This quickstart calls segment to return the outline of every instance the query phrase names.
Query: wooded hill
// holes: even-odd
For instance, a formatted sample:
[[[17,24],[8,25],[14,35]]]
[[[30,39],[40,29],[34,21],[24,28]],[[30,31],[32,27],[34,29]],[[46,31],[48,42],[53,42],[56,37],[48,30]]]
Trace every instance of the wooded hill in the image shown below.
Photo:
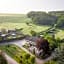
[[[31,18],[33,22],[33,23],[41,25],[48,25],[53,26],[51,25],[57,24],[55,25],[59,28],[64,28],[64,11],[53,11],[46,13],[47,12],[37,11],[32,11],[27,14],[28,18]]]

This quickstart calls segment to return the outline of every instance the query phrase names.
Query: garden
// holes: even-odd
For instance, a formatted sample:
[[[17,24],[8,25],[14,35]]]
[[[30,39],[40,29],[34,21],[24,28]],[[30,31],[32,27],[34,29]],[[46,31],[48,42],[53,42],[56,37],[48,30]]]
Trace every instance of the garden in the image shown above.
[[[10,45],[4,45],[0,46],[0,49],[6,53],[11,57],[16,60],[19,64],[35,64],[35,56],[33,55],[31,55],[16,45],[12,44]]]

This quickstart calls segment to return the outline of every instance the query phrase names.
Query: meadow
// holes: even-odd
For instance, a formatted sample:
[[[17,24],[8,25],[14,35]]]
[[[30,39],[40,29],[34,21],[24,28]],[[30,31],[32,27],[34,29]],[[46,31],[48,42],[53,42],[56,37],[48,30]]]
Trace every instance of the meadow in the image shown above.
[[[39,32],[43,31],[49,28],[51,26],[38,25],[36,25],[30,22],[33,21],[24,14],[0,14],[0,31],[2,28],[9,29],[13,29],[17,28],[18,29],[23,28],[22,32],[25,34],[27,34],[31,35],[30,32],[32,30],[33,30],[38,33]],[[59,31],[56,35],[56,37],[60,37],[61,39],[64,38],[64,30],[59,30]],[[25,24],[28,22],[31,24],[29,25]]]

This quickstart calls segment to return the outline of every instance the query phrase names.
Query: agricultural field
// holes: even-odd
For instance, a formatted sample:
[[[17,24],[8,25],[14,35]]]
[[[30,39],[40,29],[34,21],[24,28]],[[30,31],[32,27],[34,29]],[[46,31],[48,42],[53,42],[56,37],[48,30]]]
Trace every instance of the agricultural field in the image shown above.
[[[27,17],[27,15],[24,15],[24,14],[0,14],[0,31],[2,28],[5,28],[5,29],[15,29],[16,28],[17,29],[23,28],[23,30],[22,31],[24,34],[28,34],[31,35],[30,32],[32,30],[35,31],[37,33],[43,31],[49,28],[50,26],[44,26],[44,25],[36,25],[36,24],[31,23],[32,20],[30,18]],[[59,37],[62,39],[64,38],[64,30],[59,30],[59,32],[56,34],[56,38]],[[30,25],[27,24],[28,21],[30,23]],[[61,38],[62,37],[62,38]]]
[[[23,23],[28,21],[29,22],[32,20],[28,18],[27,17],[27,16],[23,14],[0,14],[0,23],[10,22],[13,23]]]
[[[18,29],[23,28],[22,32],[25,34],[30,34],[30,31],[33,30],[37,32],[43,31],[49,28],[48,26],[38,26],[34,24],[30,24],[32,25],[30,26],[25,23],[11,23],[5,22],[7,23],[0,23],[0,31],[2,28],[9,29],[16,29],[14,28]]]
[[[33,55],[31,55],[16,45],[12,44],[10,45],[4,45],[0,46],[0,50],[4,51],[6,53],[14,59],[20,64],[35,64],[35,56]]]

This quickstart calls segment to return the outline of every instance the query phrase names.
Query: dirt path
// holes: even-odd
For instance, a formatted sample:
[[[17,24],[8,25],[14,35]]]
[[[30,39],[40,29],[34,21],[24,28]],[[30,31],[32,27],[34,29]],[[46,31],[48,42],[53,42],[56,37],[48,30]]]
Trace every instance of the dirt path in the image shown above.
[[[9,64],[18,64],[15,60],[6,54],[5,53],[5,57],[8,63]]]
[[[38,64],[44,64],[44,60],[43,60],[36,58],[35,61],[36,59],[35,63]]]
[[[34,55],[28,51],[28,50],[21,46],[25,43],[26,43],[26,42],[25,38],[24,40],[15,41],[14,43],[12,42],[5,43],[4,45],[11,44],[12,44],[12,43],[17,45],[24,50],[31,55]],[[52,58],[52,56],[51,56],[45,60],[40,59],[36,57],[35,61],[36,63],[34,64],[44,64],[44,63]],[[18,64],[14,59],[7,55],[5,55],[8,61],[8,64]],[[2,43],[1,45],[3,45]]]

